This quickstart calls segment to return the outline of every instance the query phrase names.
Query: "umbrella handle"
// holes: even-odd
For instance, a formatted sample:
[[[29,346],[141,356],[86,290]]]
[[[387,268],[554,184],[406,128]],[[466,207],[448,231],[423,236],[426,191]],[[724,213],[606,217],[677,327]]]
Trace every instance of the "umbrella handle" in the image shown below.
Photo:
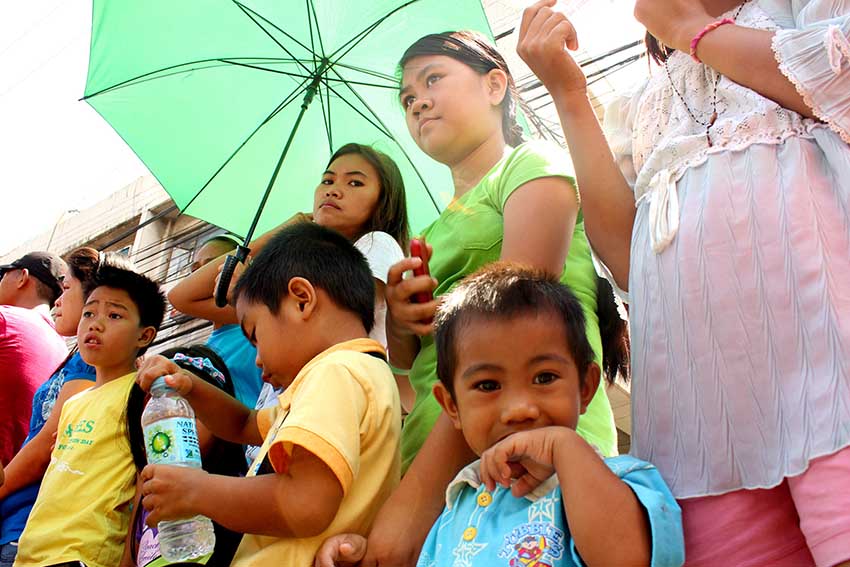
[[[216,307],[222,308],[228,306],[227,296],[231,281],[238,263],[244,263],[250,250],[246,246],[237,246],[236,255],[231,254],[227,256],[221,270],[219,281],[214,294]]]

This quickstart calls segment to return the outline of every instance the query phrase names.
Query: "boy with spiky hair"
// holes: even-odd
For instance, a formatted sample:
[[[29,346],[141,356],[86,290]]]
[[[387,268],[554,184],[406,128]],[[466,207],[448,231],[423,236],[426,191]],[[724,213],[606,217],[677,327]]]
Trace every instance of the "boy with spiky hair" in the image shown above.
[[[341,531],[366,535],[379,508],[397,484],[400,476],[400,404],[394,378],[387,364],[383,346],[366,336],[373,325],[375,289],[372,273],[363,255],[343,235],[310,222],[282,228],[267,244],[240,278],[235,290],[236,312],[245,335],[257,348],[257,364],[262,368],[264,379],[284,390],[277,407],[253,411],[158,356],[146,361],[139,373],[139,384],[146,390],[159,375],[192,404],[198,418],[218,437],[246,444],[263,445],[246,478],[231,478],[174,466],[156,465],[146,467],[142,474],[143,505],[150,511],[149,523],[203,514],[231,530],[246,533],[232,563],[233,567],[293,565],[310,565],[322,540]]]
[[[55,447],[35,504],[19,542],[15,567],[38,567],[82,563],[89,567],[115,567],[122,562],[138,468],[131,447],[130,436],[140,436],[141,397],[132,395],[135,384],[135,361],[153,341],[164,317],[165,299],[155,282],[140,273],[104,264],[84,291],[86,298],[78,330],[77,341],[82,359],[96,369],[96,380],[94,386],[70,398],[62,408]]]

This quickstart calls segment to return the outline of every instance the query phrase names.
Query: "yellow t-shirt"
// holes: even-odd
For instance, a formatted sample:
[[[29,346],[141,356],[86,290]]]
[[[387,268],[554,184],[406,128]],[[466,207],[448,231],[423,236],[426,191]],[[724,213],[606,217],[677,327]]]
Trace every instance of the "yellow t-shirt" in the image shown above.
[[[245,534],[231,567],[287,566],[296,567],[312,567],[316,551],[328,536],[345,532],[367,534],[378,510],[400,481],[400,454],[399,445],[401,420],[399,398],[393,375],[385,361],[368,353],[385,354],[380,344],[370,339],[358,339],[336,345],[312,359],[279,398],[279,406],[258,412],[258,425],[266,441],[248,475],[253,475],[267,454],[276,472],[284,472],[295,444],[319,457],[337,475],[344,494],[338,513],[326,531],[312,538],[280,538]]]
[[[19,543],[15,567],[37,567],[70,561],[81,561],[89,567],[116,567],[121,561],[130,517],[130,508],[135,491],[136,471],[126,434],[125,415],[129,394],[136,377],[134,372],[100,386],[90,388],[69,399],[62,407],[55,447],[36,500]]]

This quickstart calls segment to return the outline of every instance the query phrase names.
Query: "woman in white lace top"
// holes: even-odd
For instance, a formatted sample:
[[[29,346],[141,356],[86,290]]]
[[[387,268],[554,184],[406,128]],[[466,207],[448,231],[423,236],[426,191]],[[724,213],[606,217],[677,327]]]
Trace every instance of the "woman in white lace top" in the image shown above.
[[[585,76],[563,47],[576,48],[576,32],[562,15],[550,9],[555,1],[543,0],[525,11],[517,50],[550,91],[556,103],[574,161],[590,242],[631,305],[633,454],[656,465],[682,505],[689,564],[836,564],[850,560],[850,148],[850,0],[637,0],[635,14],[662,46],[655,53],[660,64],[646,83],[606,112],[606,141],[587,98]],[[735,21],[715,28],[705,27],[726,17]],[[695,58],[688,54],[695,37]]]

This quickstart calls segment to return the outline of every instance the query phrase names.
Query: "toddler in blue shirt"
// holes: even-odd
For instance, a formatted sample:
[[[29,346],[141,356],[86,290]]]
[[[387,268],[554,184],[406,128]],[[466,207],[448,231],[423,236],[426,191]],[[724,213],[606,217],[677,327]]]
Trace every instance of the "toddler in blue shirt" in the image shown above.
[[[584,332],[584,313],[573,293],[555,279],[532,269],[496,263],[465,279],[444,299],[435,322],[438,382],[434,388],[435,397],[480,459],[464,468],[446,490],[446,507],[432,528],[419,557],[418,567],[450,565],[524,567],[549,567],[579,565],[640,565],[679,566],[685,561],[680,509],[656,469],[649,463],[627,456],[605,459],[575,432],[576,423],[597,389],[601,372]],[[352,534],[330,538],[317,555],[316,564],[321,567],[362,559],[366,550],[366,539]]]

